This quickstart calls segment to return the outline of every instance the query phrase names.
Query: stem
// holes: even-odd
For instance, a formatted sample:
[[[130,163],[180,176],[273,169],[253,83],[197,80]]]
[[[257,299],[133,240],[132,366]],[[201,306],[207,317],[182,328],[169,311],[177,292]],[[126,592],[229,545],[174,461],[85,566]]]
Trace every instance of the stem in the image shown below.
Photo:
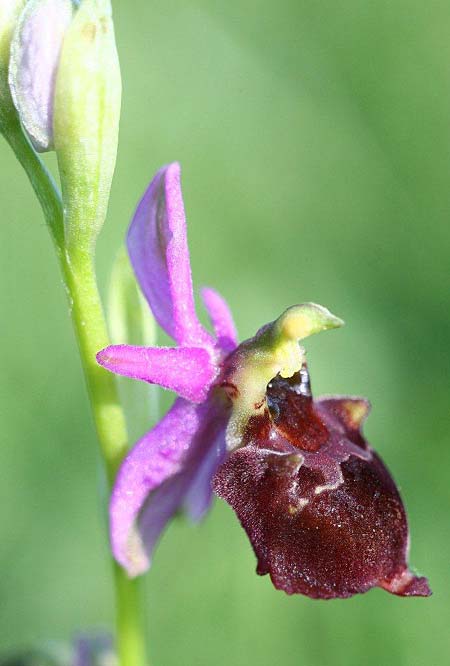
[[[45,218],[59,257],[64,243],[64,229],[62,205],[59,193],[52,177],[30,143],[21,127],[17,116],[10,113],[7,118],[8,122],[1,126],[5,137],[25,171],[41,205]]]
[[[99,350],[110,344],[97,286],[93,258],[90,254],[66,254],[62,266],[71,305],[72,318],[85,374],[100,447],[110,487],[113,483],[120,463],[127,450],[127,435],[123,412],[119,400],[114,376],[106,372],[96,363],[95,356]],[[113,562],[116,603],[116,626],[117,650],[120,666],[143,666],[147,663],[143,629],[141,597],[139,591],[141,581],[128,579],[126,572],[117,564]]]
[[[117,652],[120,666],[143,666],[147,663],[146,648],[143,629],[142,596],[141,579],[129,579],[124,569],[114,562],[114,571],[117,613],[116,619],[117,635]]]
[[[64,233],[63,208],[59,192],[51,176],[29,142],[18,122],[10,119],[8,124],[2,128],[5,136],[25,170],[38,198],[55,245],[67,293],[72,321],[85,376],[102,458],[109,485],[111,489],[119,465],[127,449],[127,436],[125,420],[118,393],[114,376],[97,365],[95,358],[97,352],[110,344],[95,273],[93,253],[80,253],[75,250],[69,255],[64,249]],[[139,581],[129,579],[123,569],[113,562],[113,568],[116,604],[116,628],[117,648],[120,666],[143,666],[147,663],[142,624],[142,617],[139,590]]]
[[[114,376],[105,372],[96,362],[96,353],[110,344],[97,285],[93,258],[89,255],[69,255],[65,253],[61,255],[61,267],[67,289],[73,324],[85,375],[99,443],[110,487],[112,486],[119,465],[127,450],[127,434],[124,416],[119,400]]]

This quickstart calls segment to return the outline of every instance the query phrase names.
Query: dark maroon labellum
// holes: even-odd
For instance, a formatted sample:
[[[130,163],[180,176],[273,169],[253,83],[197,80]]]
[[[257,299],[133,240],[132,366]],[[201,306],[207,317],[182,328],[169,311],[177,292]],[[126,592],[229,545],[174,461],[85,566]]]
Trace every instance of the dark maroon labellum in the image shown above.
[[[250,419],[244,434],[243,446],[231,453],[214,477],[214,491],[232,506],[249,537],[258,560],[257,573],[270,575],[275,587],[290,594],[301,593],[313,598],[345,598],[377,586],[399,596],[427,596],[431,594],[426,578],[414,576],[407,567],[408,529],[404,507],[394,482],[380,458],[370,448],[360,432],[360,426],[368,411],[368,403],[361,399],[338,397],[312,401],[308,373],[305,365],[301,371],[288,380],[277,377],[268,385],[265,412]]]

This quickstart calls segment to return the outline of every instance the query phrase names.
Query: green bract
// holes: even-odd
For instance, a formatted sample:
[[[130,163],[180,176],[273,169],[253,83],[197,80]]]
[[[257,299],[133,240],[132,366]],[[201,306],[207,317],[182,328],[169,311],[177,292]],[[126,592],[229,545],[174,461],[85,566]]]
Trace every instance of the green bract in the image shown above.
[[[54,141],[60,173],[64,208],[67,253],[90,251],[105,219],[112,178],[116,159],[121,97],[121,79],[113,27],[110,2],[106,0],[83,0],[65,36],[57,75],[54,108]]]

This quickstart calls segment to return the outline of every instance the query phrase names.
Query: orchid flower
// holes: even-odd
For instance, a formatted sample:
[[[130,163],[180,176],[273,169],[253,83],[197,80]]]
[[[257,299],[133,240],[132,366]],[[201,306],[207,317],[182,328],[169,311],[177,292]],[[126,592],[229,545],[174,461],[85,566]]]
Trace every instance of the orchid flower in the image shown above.
[[[414,576],[407,567],[408,531],[404,507],[389,472],[361,435],[361,425],[369,409],[365,399],[341,397],[312,400],[305,352],[298,342],[316,332],[339,326],[344,323],[321,306],[309,303],[290,308],[275,321],[262,327],[253,338],[238,345],[233,319],[223,298],[211,288],[201,292],[215,334],[208,333],[196,317],[178,164],[172,164],[159,170],[139,203],[128,233],[128,252],[139,284],[159,325],[175,340],[177,346],[153,348],[124,345],[109,346],[98,353],[97,362],[112,372],[159,385],[179,395],[165,417],[130,450],[117,475],[110,503],[111,541],[114,556],[132,577],[147,570],[153,549],[169,519],[182,506],[195,521],[202,517],[210,503],[213,490],[232,506],[249,537],[258,560],[258,574],[270,574],[274,586],[289,593],[302,593],[314,598],[347,597],[379,585],[393,594],[427,596],[430,592],[426,579]]]

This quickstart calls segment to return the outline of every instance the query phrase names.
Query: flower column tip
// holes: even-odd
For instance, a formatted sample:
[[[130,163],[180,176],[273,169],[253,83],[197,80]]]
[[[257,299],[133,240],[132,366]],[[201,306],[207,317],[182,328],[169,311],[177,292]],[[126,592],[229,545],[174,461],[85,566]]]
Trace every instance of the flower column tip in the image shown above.
[[[251,416],[264,410],[266,390],[268,383],[278,375],[287,379],[300,371],[305,360],[305,350],[298,344],[301,340],[315,333],[342,326],[344,322],[322,306],[312,303],[306,303],[288,308],[279,318],[263,327],[253,337],[242,344],[228,358],[223,375],[223,384],[233,403],[233,413],[227,433],[228,446],[230,450],[239,446],[243,429]]]
[[[279,374],[286,379],[299,370],[304,360],[304,350],[297,345],[299,341],[316,333],[344,326],[344,321],[337,317],[324,307],[313,303],[307,303],[299,305],[295,305],[287,309],[268,329],[269,344],[278,358],[280,363]]]
[[[304,304],[291,306],[276,320],[274,328],[277,334],[281,337],[299,341],[311,335],[322,331],[340,327],[344,325],[344,321],[331,313],[328,309],[320,305],[313,303],[306,303]]]

